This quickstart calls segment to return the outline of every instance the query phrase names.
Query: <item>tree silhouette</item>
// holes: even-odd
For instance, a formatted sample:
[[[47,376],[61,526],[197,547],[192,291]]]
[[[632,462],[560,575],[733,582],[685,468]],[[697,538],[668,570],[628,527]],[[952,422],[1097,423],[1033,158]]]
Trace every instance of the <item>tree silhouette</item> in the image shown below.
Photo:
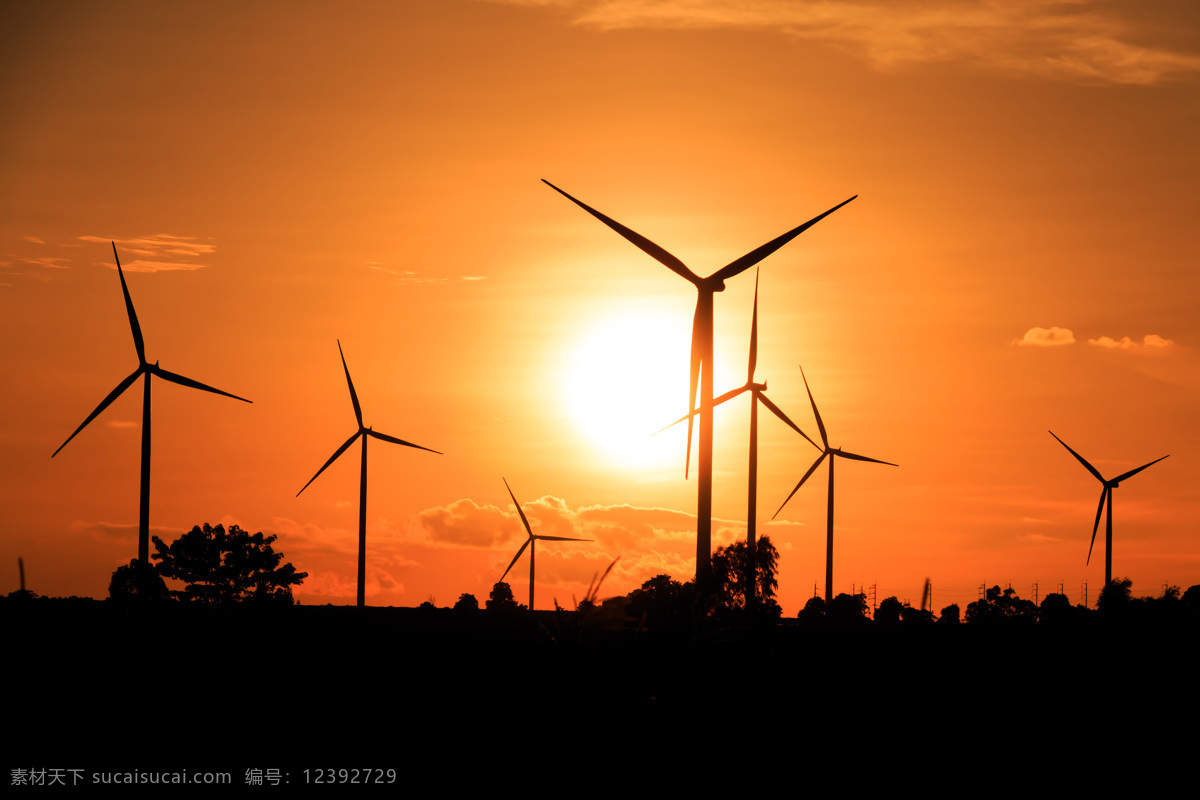
[[[1032,623],[1037,619],[1037,607],[1032,601],[1021,599],[1010,586],[1002,591],[998,585],[987,589],[985,597],[968,605],[965,619],[969,623],[1025,622]]]
[[[485,605],[487,610],[501,613],[514,611],[524,607],[517,604],[510,585],[500,580],[493,586]]]
[[[746,541],[738,541],[726,547],[718,548],[712,558],[712,573],[715,583],[717,603],[724,609],[742,611],[755,604],[755,596],[762,615],[777,619],[782,612],[774,597],[778,585],[776,577],[778,552],[766,535],[757,541],[754,551],[753,573],[756,586],[752,593],[747,585],[747,577],[751,572],[749,549]]]
[[[1106,617],[1113,618],[1123,616],[1129,613],[1133,603],[1131,592],[1132,581],[1127,578],[1119,579],[1115,578],[1102,589],[1097,604],[1098,610]]]
[[[798,614],[799,621],[807,624],[816,623],[824,620],[826,613],[826,604],[824,598],[814,594],[806,603]]]
[[[233,524],[227,533],[222,525],[211,527],[207,524],[197,526],[168,546],[158,536],[152,537],[156,551],[153,558],[159,561],[157,568],[160,575],[187,583],[183,590],[172,590],[171,594],[182,601],[200,604],[225,605],[248,602],[289,604],[293,602],[291,586],[300,584],[308,573],[298,573],[290,562],[280,566],[283,556],[272,549],[277,535],[265,536],[260,532],[252,535]]]
[[[960,608],[958,604],[951,604],[941,610],[937,622],[944,624],[958,624],[961,622],[960,615]]]
[[[663,573],[644,582],[640,588],[629,593],[625,611],[630,618],[637,620],[644,629],[653,631],[665,628],[683,629],[691,622],[695,596],[695,588],[692,582],[680,583]]]
[[[171,594],[161,576],[153,565],[142,562],[135,558],[129,564],[118,567],[113,573],[109,588],[109,600],[119,603],[132,603],[159,602],[171,599]]]
[[[890,596],[881,601],[875,613],[874,618],[876,623],[887,625],[894,625],[900,623],[904,609],[904,605],[894,596]]]
[[[463,593],[458,599],[452,609],[459,614],[469,614],[477,612],[480,610],[478,601],[473,594]]]
[[[865,593],[859,593],[854,595],[842,593],[835,596],[830,603],[826,613],[830,621],[836,624],[856,624],[868,621],[867,612],[867,606]]]
[[[1039,609],[1039,622],[1052,623],[1070,622],[1076,615],[1075,611],[1066,595],[1059,593],[1049,593],[1043,600]]]

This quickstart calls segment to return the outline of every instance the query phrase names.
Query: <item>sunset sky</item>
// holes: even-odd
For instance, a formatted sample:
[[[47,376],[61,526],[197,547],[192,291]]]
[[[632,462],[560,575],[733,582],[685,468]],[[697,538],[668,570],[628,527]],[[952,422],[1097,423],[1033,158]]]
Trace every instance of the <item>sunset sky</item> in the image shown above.
[[[684,480],[684,430],[649,435],[685,412],[693,288],[541,182],[544,178],[654,241],[704,276],[854,194],[859,197],[761,263],[758,376],[774,401],[814,439],[818,434],[798,367],[802,364],[834,445],[901,466],[838,462],[834,593],[864,586],[917,603],[929,576],[935,609],[976,600],[981,585],[1012,585],[1023,598],[1059,590],[1093,605],[1104,578],[1103,524],[1089,567],[1084,564],[1101,485],[1048,434],[1050,429],[1109,477],[1170,454],[1114,492],[1114,575],[1132,578],[1137,596],[1200,583],[1200,189],[1200,6],[1191,2],[807,2],[800,0],[352,0],[344,3],[94,2],[7,3],[0,7],[0,295],[3,366],[0,394],[0,593],[18,589],[17,557],[38,594],[105,596],[112,571],[137,555],[140,382],[52,459],[50,455],[138,363],[109,242],[115,240],[153,364],[252,400],[253,405],[154,381],[151,532],[168,540],[205,521],[278,534],[276,548],[309,577],[296,596],[302,603],[354,603],[359,459],[357,444],[296,498],[297,492],[357,427],[337,350],[340,339],[368,426],[445,455],[372,441],[369,466],[367,604],[449,606],[465,591],[484,601],[525,537],[501,477],[509,481],[537,532],[595,540],[538,544],[537,606],[568,605],[618,556],[601,596],[628,592],[656,574],[694,575],[696,479]],[[759,526],[780,549],[779,598],[788,616],[824,585],[826,480],[822,468],[771,525]],[[718,409],[714,453],[714,547],[745,536],[748,399]],[[744,383],[754,282],[748,271],[715,297],[716,392]],[[767,415],[760,420],[760,519],[769,519],[818,452]],[[522,603],[529,589],[525,556],[508,578]]]

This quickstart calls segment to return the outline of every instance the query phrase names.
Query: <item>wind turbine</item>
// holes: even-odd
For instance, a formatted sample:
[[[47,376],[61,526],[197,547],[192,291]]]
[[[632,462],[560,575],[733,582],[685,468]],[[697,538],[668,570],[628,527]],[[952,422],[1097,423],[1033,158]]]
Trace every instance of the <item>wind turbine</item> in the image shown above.
[[[438,454],[442,453],[373,430],[373,428],[364,426],[361,409],[340,344],[338,339],[339,354],[341,357],[359,430],[342,445],[337,450],[296,495],[297,497],[328,467],[360,437],[362,438],[360,485],[358,555],[357,570],[357,607],[363,607],[365,603],[365,561],[366,527],[367,471],[367,442],[369,437]]]
[[[712,417],[713,399],[713,295],[725,289],[725,281],[751,268],[828,215],[855,199],[856,195],[784,234],[737,259],[706,278],[701,278],[669,252],[637,233],[578,200],[543,178],[545,183],[602,222],[647,254],[694,285],[698,295],[692,331],[688,410],[696,408],[696,387],[699,380],[701,397],[700,412],[696,574],[698,582],[709,575],[711,570]],[[685,476],[690,462],[692,421],[689,417],[689,424]]]
[[[755,568],[757,499],[758,432],[758,407],[760,403],[819,450],[819,446],[792,421],[766,395],[767,383],[755,383],[754,378],[757,363],[758,337],[757,311],[758,307],[758,274],[756,270],[756,280],[746,382],[743,386],[730,391],[714,399],[713,406],[717,406],[746,392],[751,392],[749,447],[747,534],[748,554],[746,584],[751,589],[747,597],[756,598]],[[677,420],[673,425],[695,416],[697,412],[694,408],[691,413]]]
[[[52,459],[78,434],[141,376],[145,375],[142,412],[138,558],[141,564],[149,564],[149,502],[151,435],[151,376],[156,376],[172,383],[221,395],[249,403],[246,399],[214,388],[161,368],[157,361],[153,364],[148,363],[145,354],[144,340],[122,270],[114,241],[112,246],[139,363],[138,368],[104,398],[98,406],[52,455]]]
[[[1104,487],[1098,505],[1087,562],[1089,564],[1101,515],[1107,501],[1106,532],[1106,550],[1105,583],[1106,587],[1112,580],[1112,490],[1118,487],[1120,483],[1169,456],[1162,457],[1125,473],[1111,480],[1107,480],[1087,461],[1052,432],[1049,431],[1053,437],[1069,451]]]
[[[530,612],[534,609],[535,550],[535,540],[556,541],[593,541],[589,539],[583,539],[542,535],[534,535],[529,523],[521,507],[506,480],[502,478],[510,495],[528,535],[527,539],[522,545],[500,579],[502,581],[528,547],[530,552],[529,605]]]
[[[832,601],[833,565],[834,495],[834,464],[836,457],[840,457],[853,460],[897,466],[897,464],[847,452],[838,448],[830,448],[827,433],[802,369],[802,374],[822,440],[824,446],[822,454],[810,467],[780,507],[775,516],[781,512],[791,498],[814,472],[825,458],[829,457],[827,526],[826,599],[827,608]]]

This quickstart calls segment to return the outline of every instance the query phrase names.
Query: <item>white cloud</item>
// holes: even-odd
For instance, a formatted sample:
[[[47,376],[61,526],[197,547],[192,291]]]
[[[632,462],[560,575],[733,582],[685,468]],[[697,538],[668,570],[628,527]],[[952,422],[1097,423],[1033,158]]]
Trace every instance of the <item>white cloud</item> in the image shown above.
[[[883,2],[879,0],[543,0],[491,0],[521,6],[552,7],[567,13],[576,24],[607,30],[633,28],[714,29],[763,29],[806,39],[825,41],[860,53],[883,69],[906,63],[959,61],[990,70],[1078,82],[1152,85],[1179,73],[1200,72],[1200,56],[1145,44],[1134,22],[1115,4],[1089,0],[945,0]]]
[[[1054,326],[1049,328],[1034,327],[1028,330],[1022,338],[1013,340],[1013,344],[1021,346],[1051,347],[1074,344],[1075,340],[1072,330]]]
[[[1155,334],[1147,334],[1139,344],[1127,336],[1119,340],[1106,336],[1102,336],[1095,339],[1089,339],[1088,344],[1108,349],[1138,351],[1155,350],[1162,350],[1173,346],[1175,342]]]

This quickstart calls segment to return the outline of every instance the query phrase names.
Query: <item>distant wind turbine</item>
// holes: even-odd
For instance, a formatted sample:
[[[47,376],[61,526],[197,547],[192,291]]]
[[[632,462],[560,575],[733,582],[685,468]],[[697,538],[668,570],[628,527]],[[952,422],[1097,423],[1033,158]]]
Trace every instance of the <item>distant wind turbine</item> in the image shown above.
[[[502,478],[508,490],[522,522],[527,532],[528,538],[522,545],[500,579],[501,583],[528,547],[530,554],[529,607],[531,612],[534,608],[535,554],[535,540],[556,541],[593,541],[589,539],[583,539],[533,534],[529,523],[521,507],[506,480]]]
[[[748,558],[746,566],[747,572],[744,578],[749,589],[748,599],[756,598],[755,566],[757,505],[758,426],[758,407],[760,403],[819,450],[819,446],[792,421],[766,395],[767,383],[755,383],[754,378],[757,363],[758,337],[757,310],[758,306],[758,275],[756,271],[756,279],[746,383],[741,387],[730,391],[714,399],[713,406],[717,406],[746,392],[751,392],[749,446],[747,529]],[[694,408],[692,413],[674,422],[672,426],[697,415]]]
[[[1112,490],[1118,487],[1120,483],[1169,456],[1162,457],[1125,473],[1111,480],[1107,480],[1087,461],[1052,432],[1049,431],[1053,437],[1069,451],[1104,487],[1098,505],[1087,562],[1089,564],[1101,515],[1104,511],[1107,501],[1106,530],[1106,550],[1105,583],[1106,587],[1112,580]]]
[[[366,528],[367,472],[367,442],[369,437],[438,454],[443,453],[381,433],[375,432],[372,428],[364,426],[361,408],[342,351],[339,339],[338,346],[359,430],[342,445],[337,450],[296,495],[297,497],[328,467],[361,436],[362,442],[360,477],[359,527],[357,574],[357,607],[363,607],[365,603],[365,562]]]
[[[696,390],[699,381],[701,398],[700,413],[696,575],[698,581],[711,573],[711,535],[713,366],[713,295],[725,289],[725,281],[751,268],[828,215],[855,199],[856,195],[732,262],[706,278],[701,278],[669,252],[644,237],[573,197],[558,187],[543,179],[546,184],[605,224],[635,246],[695,286],[698,293],[692,333],[688,409],[696,409]],[[685,476],[690,462],[692,421],[689,416],[689,424]]]
[[[832,601],[833,569],[834,492],[834,464],[836,457],[840,457],[853,460],[897,466],[897,464],[843,451],[839,448],[831,448],[824,425],[801,367],[802,375],[824,447],[822,454],[810,467],[780,507],[775,516],[781,512],[791,498],[814,472],[825,458],[829,457],[827,524],[826,599],[827,608]]]
[[[141,458],[138,559],[143,564],[149,564],[149,502],[151,435],[151,376],[156,376],[172,383],[221,395],[249,403],[246,399],[214,388],[161,368],[157,361],[152,365],[146,360],[144,342],[140,327],[121,267],[114,241],[112,245],[139,364],[138,368],[114,389],[52,455],[52,459],[78,434],[141,376],[145,374],[141,431]]]

